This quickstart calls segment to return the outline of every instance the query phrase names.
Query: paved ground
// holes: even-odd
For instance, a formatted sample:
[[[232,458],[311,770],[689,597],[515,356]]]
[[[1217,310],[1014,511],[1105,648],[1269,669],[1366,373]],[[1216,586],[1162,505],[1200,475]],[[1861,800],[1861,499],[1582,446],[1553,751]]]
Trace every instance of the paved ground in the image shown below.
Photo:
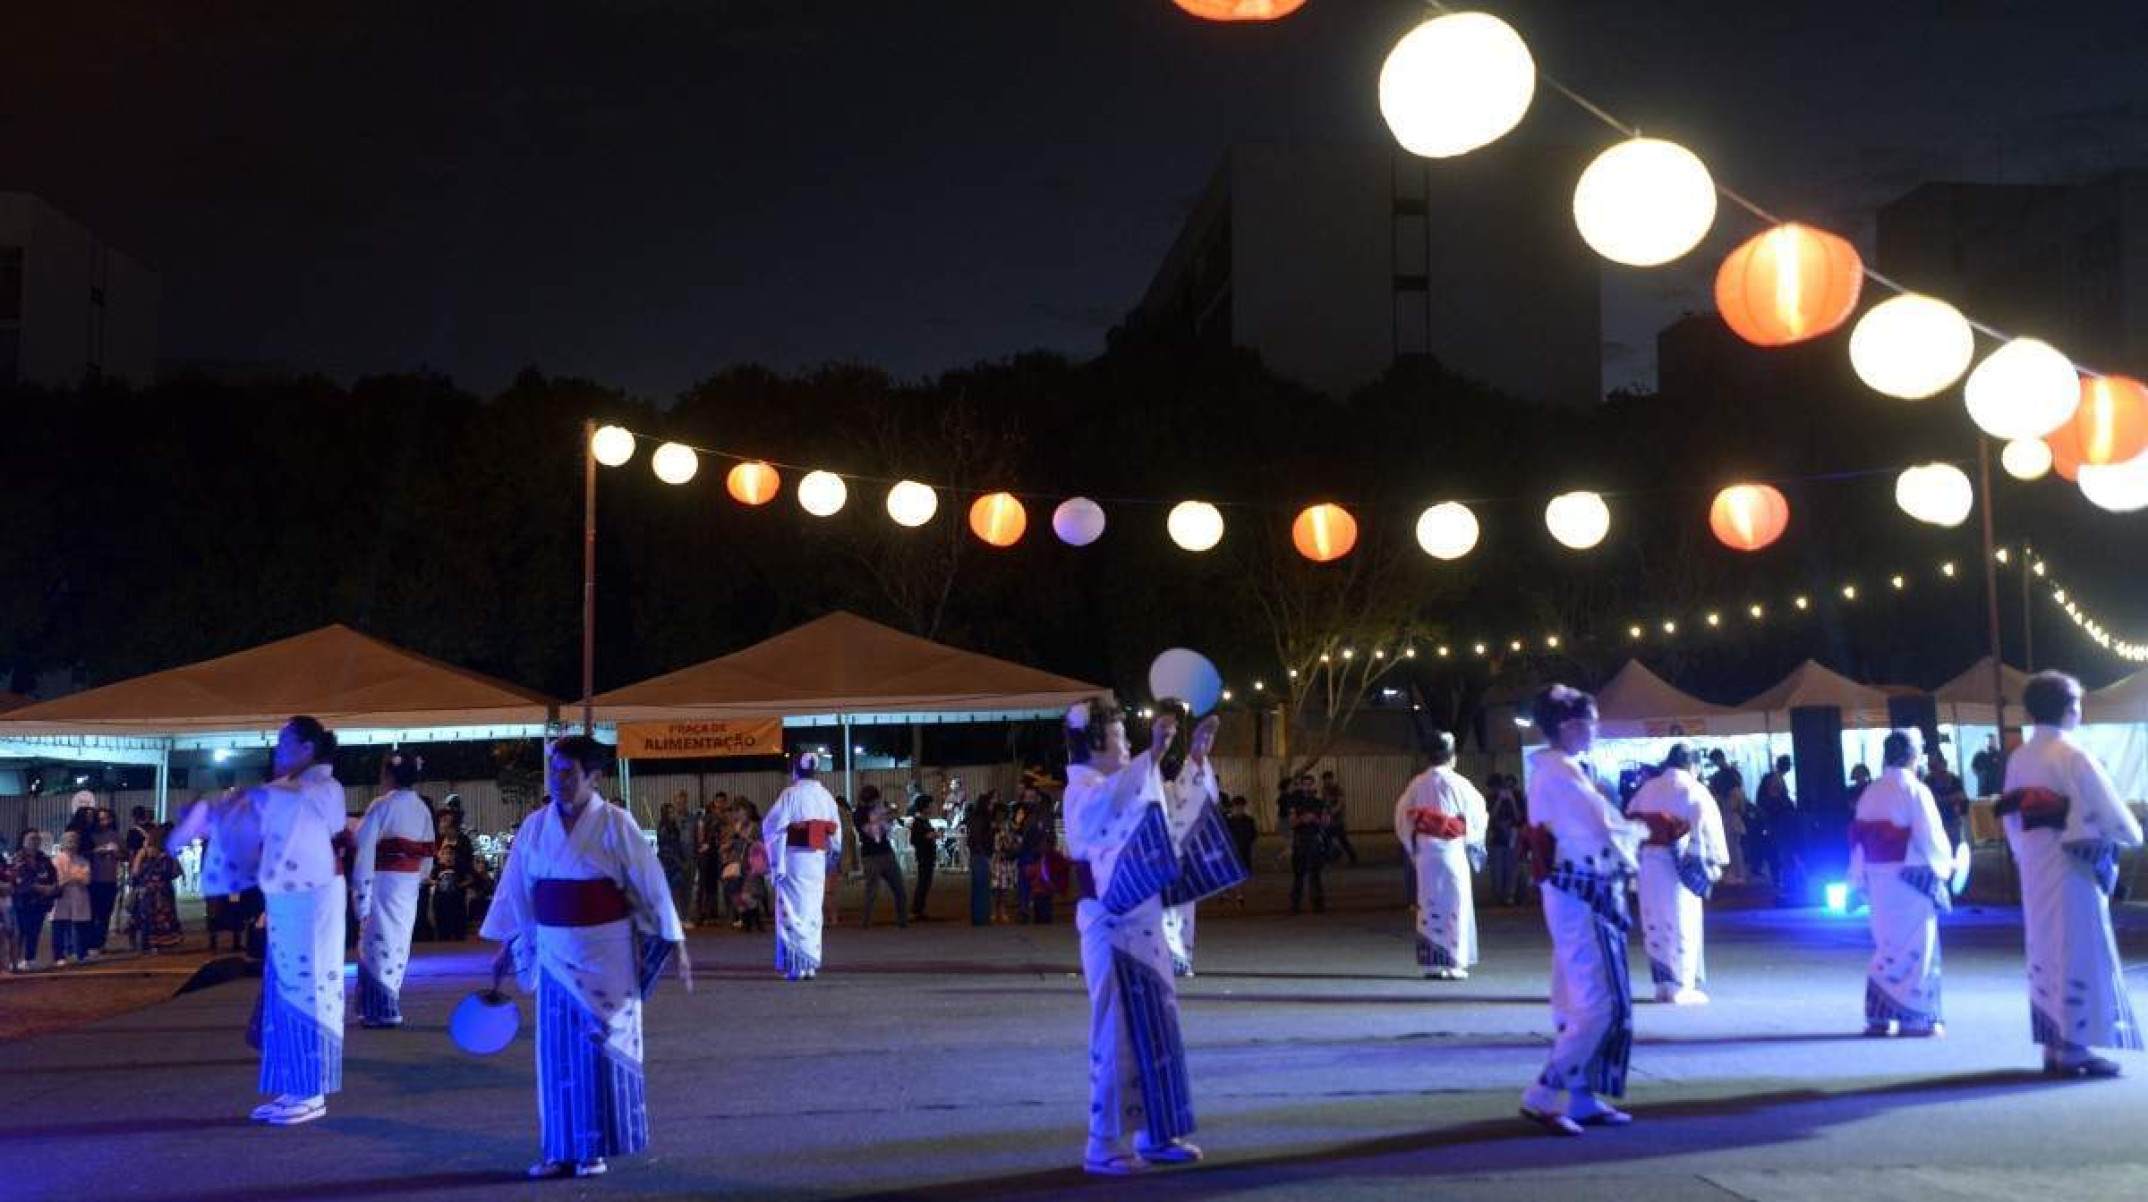
[[[447,1043],[443,1019],[484,970],[483,945],[424,950],[405,1003],[412,1025],[398,1032],[351,1031],[345,1090],[322,1123],[283,1131],[248,1126],[255,1061],[241,1039],[254,983],[225,984],[81,1029],[1,1044],[0,1197],[179,1199],[811,1197],[1020,1198],[1536,1198],[1757,1199],[2148,1198],[2148,1058],[2128,1055],[2125,1081],[2053,1084],[2031,1072],[2016,915],[1997,909],[1954,916],[1945,928],[1951,1038],[1937,1043],[1859,1040],[1863,925],[1807,912],[1726,909],[1712,920],[1713,1007],[1640,1007],[1631,1128],[1570,1141],[1544,1137],[1512,1116],[1518,1092],[1540,1064],[1545,1041],[1545,941],[1533,910],[1493,912],[1484,922],[1488,963],[1466,984],[1417,980],[1402,910],[1382,907],[1394,870],[1366,868],[1346,881],[1337,911],[1319,917],[1213,911],[1202,918],[1201,975],[1182,992],[1206,1165],[1132,1181],[1090,1181],[1073,1172],[1086,1106],[1083,1000],[1071,927],[835,929],[824,977],[795,987],[772,979],[765,936],[696,934],[701,989],[689,997],[667,980],[649,1011],[654,1151],[593,1182],[529,1185],[514,1177],[534,1155],[533,1073],[527,1039],[496,1059],[467,1058]],[[2125,941],[2133,957],[2148,953],[2148,914],[2128,914]]]

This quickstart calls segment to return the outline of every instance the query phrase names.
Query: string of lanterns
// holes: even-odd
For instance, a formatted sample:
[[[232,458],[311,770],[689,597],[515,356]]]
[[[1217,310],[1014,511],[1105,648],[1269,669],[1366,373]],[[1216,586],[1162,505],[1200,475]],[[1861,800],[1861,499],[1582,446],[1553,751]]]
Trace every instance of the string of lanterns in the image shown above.
[[[2017,478],[2036,479],[2055,466],[2094,505],[2123,513],[2148,507],[2148,385],[2082,368],[2044,340],[2009,335],[1970,318],[1944,299],[1915,293],[1867,266],[1846,238],[1801,223],[1786,222],[1715,180],[1699,157],[1676,142],[1650,137],[1539,70],[1524,40],[1508,23],[1486,12],[1455,12],[1439,0],[1425,0],[1435,15],[1398,39],[1383,64],[1378,83],[1379,110],[1400,146],[1424,158],[1453,158],[1492,143],[1519,126],[1542,82],[1623,136],[1586,166],[1575,186],[1571,209],[1581,237],[1598,255],[1624,265],[1647,269],[1675,262],[1699,245],[1714,225],[1720,195],[1768,225],[1725,257],[1714,279],[1717,309],[1733,333],[1759,347],[1782,347],[1827,336],[1851,321],[1868,280],[1897,294],[1870,306],[1851,329],[1848,351],[1853,371],[1873,391],[1910,402],[1931,398],[1963,381],[1963,405],[1976,428],[2007,445],[2001,461]],[[1286,0],[1177,0],[1180,9],[1211,20],[1262,21],[1284,18],[1303,6]],[[1928,476],[1904,489],[1930,491],[1934,515],[1950,514],[1960,491],[1953,482]],[[1578,533],[1594,519],[1571,502],[1563,510]],[[1979,332],[2001,344],[1978,362],[1976,340]]]
[[[2045,590],[2053,604],[2063,612],[2085,636],[2105,650],[2128,662],[2148,664],[2148,643],[2120,638],[2114,635],[2097,619],[2086,611],[2064,585],[2049,572],[2044,559],[2025,546],[2021,568],[2035,577],[2030,583]],[[2007,562],[2007,554],[2003,549],[1999,554],[2001,564]]]

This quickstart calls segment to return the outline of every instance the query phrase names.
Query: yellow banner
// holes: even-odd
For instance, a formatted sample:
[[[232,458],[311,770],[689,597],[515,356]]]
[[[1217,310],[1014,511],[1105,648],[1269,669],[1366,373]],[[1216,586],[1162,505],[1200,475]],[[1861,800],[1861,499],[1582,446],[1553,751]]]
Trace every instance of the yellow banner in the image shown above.
[[[770,755],[783,753],[781,717],[648,723],[622,723],[618,728],[618,756],[623,759],[651,759]]]

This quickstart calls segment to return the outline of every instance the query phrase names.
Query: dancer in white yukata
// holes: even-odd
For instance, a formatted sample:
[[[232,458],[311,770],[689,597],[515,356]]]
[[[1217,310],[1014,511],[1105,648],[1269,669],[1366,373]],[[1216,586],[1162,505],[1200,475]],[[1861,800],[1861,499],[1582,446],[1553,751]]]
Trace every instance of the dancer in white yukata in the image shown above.
[[[793,781],[775,800],[763,822],[763,836],[776,905],[775,968],[791,981],[815,978],[822,963],[825,886],[829,861],[840,854],[842,843],[840,813],[832,795],[816,780],[819,757],[808,751],[794,760]]]
[[[1883,770],[1860,792],[1850,830],[1852,849],[1847,883],[1867,899],[1875,950],[1868,972],[1865,994],[1865,1035],[1942,1036],[1941,961],[1937,915],[1951,909],[1950,888],[1958,861],[1931,792],[1914,774],[1922,749],[1921,736],[1914,730],[1893,730],[1883,740]]]
[[[336,737],[312,717],[298,715],[285,723],[271,756],[275,780],[216,800],[197,802],[167,842],[173,853],[202,834],[210,840],[202,885],[213,894],[237,893],[258,885],[264,897],[267,921],[267,962],[256,1020],[262,1061],[258,1090],[278,1097],[252,1111],[254,1121],[291,1126],[325,1116],[327,1094],[340,1091],[343,1053],[344,984],[342,971],[347,894],[331,839],[345,828],[344,792],[331,773]]]
[[[1122,1175],[1145,1170],[1153,1164],[1196,1162],[1202,1152],[1184,1138],[1195,1129],[1170,958],[1162,937],[1162,892],[1180,873],[1167,822],[1159,760],[1176,732],[1177,716],[1167,712],[1156,717],[1149,747],[1139,757],[1129,756],[1123,716],[1115,706],[1100,701],[1076,705],[1067,714],[1068,781],[1062,804],[1078,899],[1077,924],[1091,1007],[1090,1054],[1091,1100],[1084,1169],[1095,1174]]]
[[[381,784],[387,791],[368,806],[355,838],[356,847],[351,876],[352,907],[361,925],[358,946],[358,987],[361,1024],[367,1028],[384,1028],[402,1025],[398,994],[406,972],[422,883],[432,873],[435,829],[433,814],[415,791],[423,768],[420,757],[397,749],[383,763]]]
[[[594,788],[607,759],[604,747],[584,735],[554,742],[546,759],[550,801],[520,826],[480,934],[503,944],[493,964],[495,991],[509,971],[537,1000],[536,1060],[542,1159],[528,1170],[531,1177],[587,1177],[607,1171],[607,1157],[642,1151],[648,1143],[642,1022],[642,1002],[668,959],[675,955],[680,983],[691,992],[691,970],[672,896],[655,850],[626,810],[603,801]]]
[[[1622,818],[1583,757],[1593,744],[1598,717],[1593,697],[1556,684],[1535,699],[1533,720],[1551,746],[1533,753],[1527,791],[1529,834],[1553,954],[1551,996],[1555,1036],[1548,1063],[1522,1098],[1521,1115],[1561,1135],[1579,1136],[1587,1125],[1625,1125],[1633,1120],[1598,1096],[1623,1096],[1633,1040],[1633,1016],[1627,955],[1628,918],[1624,899],[1645,827]]]
[[[1177,777],[1166,785],[1167,819],[1174,847],[1184,848],[1190,839],[1196,839],[1204,822],[1220,824],[1219,787],[1210,752],[1221,720],[1212,714],[1197,725],[1190,739],[1188,756]],[[1174,976],[1189,978],[1194,976],[1194,953],[1196,941],[1196,902],[1191,900],[1164,906],[1162,919],[1165,944],[1171,958]]]
[[[1428,979],[1464,980],[1478,958],[1472,882],[1473,872],[1484,863],[1488,819],[1486,802],[1474,785],[1451,767],[1455,749],[1453,736],[1436,730],[1432,742],[1431,766],[1408,784],[1395,805],[1394,830],[1414,868],[1416,884],[1416,960]]]
[[[2062,672],[2037,673],[2024,685],[2023,703],[2035,728],[2008,759],[1999,811],[2019,871],[2026,940],[2033,1040],[2042,1046],[2045,1072],[2066,1076],[2114,1077],[2120,1065],[2090,1052],[2096,1046],[2140,1051],[2144,1041],[2135,1020],[2114,937],[2109,900],[2117,882],[2117,851],[2142,845],[2142,828],[2118,795],[2103,767],[2070,738],[2081,719],[2081,686]]]
[[[1640,787],[1627,807],[1627,816],[1643,823],[1648,833],[1640,854],[1638,890],[1644,941],[1658,1001],[1681,1005],[1705,1004],[1704,901],[1723,874],[1730,858],[1721,815],[1713,794],[1693,776],[1690,751],[1682,744],[1673,746],[1659,772]]]

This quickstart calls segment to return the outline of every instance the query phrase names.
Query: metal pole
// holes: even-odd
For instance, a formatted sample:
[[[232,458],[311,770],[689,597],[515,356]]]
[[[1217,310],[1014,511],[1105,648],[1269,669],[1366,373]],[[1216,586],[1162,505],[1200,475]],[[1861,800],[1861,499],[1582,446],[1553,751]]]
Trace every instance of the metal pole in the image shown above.
[[[594,655],[596,592],[596,492],[597,466],[593,446],[596,424],[595,419],[586,419],[584,425],[584,527],[583,620],[582,643],[582,733],[594,735],[593,713]]]
[[[855,805],[857,796],[854,785],[852,717],[848,714],[840,715],[841,735],[843,740],[844,788],[844,796],[846,804]]]
[[[2021,561],[2017,568],[2021,583],[2021,619],[2024,650],[2024,671],[2033,673],[2035,669],[2033,637],[2033,612],[2031,607],[2030,550],[2025,544],[2021,553]]]
[[[1994,532],[1994,501],[1991,483],[1990,440],[1980,435],[1977,440],[1980,475],[1980,506],[1982,513],[1982,549],[1987,605],[1987,633],[1990,659],[1995,725],[2004,747],[2006,726],[2000,634],[2000,621],[1996,577],[1996,546]],[[2025,561],[2021,566],[2025,575],[2028,566]]]

